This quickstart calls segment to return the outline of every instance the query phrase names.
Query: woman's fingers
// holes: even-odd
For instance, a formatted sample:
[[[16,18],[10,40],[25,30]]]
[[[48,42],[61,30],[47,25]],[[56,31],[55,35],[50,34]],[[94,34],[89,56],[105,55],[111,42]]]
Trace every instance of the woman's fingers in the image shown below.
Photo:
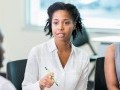
[[[54,79],[53,81],[54,75],[54,73],[49,73],[44,77],[42,77],[44,78],[40,80],[40,85],[41,87],[45,87],[50,88],[54,83]]]
[[[54,76],[53,75],[55,74],[50,74],[52,73],[48,74],[46,81],[48,83],[45,83],[50,85],[50,88],[54,83],[54,79],[53,81]]]

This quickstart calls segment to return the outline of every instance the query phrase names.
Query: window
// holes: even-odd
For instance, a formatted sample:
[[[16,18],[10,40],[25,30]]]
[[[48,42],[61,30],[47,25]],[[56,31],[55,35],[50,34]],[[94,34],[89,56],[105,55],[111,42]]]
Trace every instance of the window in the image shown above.
[[[27,0],[26,5],[27,10],[26,13],[26,23],[27,25],[38,26],[45,26],[46,21],[48,16],[47,15],[47,10],[48,6],[57,1],[69,2],[70,3],[74,4],[79,9],[82,19],[83,24],[88,28],[109,28],[107,29],[111,28],[120,29],[120,0]]]

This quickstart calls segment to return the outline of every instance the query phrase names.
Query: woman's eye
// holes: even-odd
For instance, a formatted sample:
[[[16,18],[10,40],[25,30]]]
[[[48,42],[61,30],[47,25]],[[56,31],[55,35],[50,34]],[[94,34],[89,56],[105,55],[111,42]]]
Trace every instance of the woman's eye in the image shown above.
[[[53,22],[53,24],[57,25],[59,23],[57,22]]]
[[[66,25],[70,24],[70,22],[65,22]]]

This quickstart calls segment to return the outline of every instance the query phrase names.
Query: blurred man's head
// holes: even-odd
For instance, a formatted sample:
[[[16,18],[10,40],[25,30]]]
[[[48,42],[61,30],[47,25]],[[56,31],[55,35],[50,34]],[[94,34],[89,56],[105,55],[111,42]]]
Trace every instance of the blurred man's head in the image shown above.
[[[3,53],[4,55],[4,51],[2,47],[3,37],[1,30],[0,31],[0,69],[3,65],[2,66],[2,62],[4,58]]]

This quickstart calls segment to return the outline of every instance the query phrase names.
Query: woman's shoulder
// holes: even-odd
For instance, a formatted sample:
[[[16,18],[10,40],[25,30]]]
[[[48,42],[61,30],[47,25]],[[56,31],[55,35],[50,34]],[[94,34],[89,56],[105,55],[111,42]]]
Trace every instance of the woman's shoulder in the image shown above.
[[[89,64],[90,62],[90,55],[87,51],[82,49],[78,49],[78,51],[79,61],[82,62],[83,67]]]
[[[116,44],[114,43],[112,44],[110,44],[106,49],[106,53],[110,52],[114,52]]]
[[[113,44],[115,43],[111,44],[106,48],[105,57],[107,59],[113,59],[115,56],[115,44]]]
[[[89,61],[90,59],[90,55],[87,51],[77,47],[74,47],[75,53],[78,58],[81,58],[78,60],[82,61],[80,60],[84,61],[82,60],[86,61]]]
[[[30,51],[30,52],[35,53],[43,53],[45,51],[51,50],[50,49],[53,45],[53,40],[51,39],[47,41],[39,44],[33,47],[32,48]]]
[[[81,48],[73,46],[74,51],[78,54],[81,55],[85,56],[89,56],[88,52],[86,51],[88,50],[84,50]]]
[[[110,44],[106,49],[106,53],[112,53],[119,52],[120,48],[120,43],[118,42],[116,43]]]
[[[50,41],[51,40],[45,42],[35,45],[33,48],[32,46],[32,50],[45,49]]]

